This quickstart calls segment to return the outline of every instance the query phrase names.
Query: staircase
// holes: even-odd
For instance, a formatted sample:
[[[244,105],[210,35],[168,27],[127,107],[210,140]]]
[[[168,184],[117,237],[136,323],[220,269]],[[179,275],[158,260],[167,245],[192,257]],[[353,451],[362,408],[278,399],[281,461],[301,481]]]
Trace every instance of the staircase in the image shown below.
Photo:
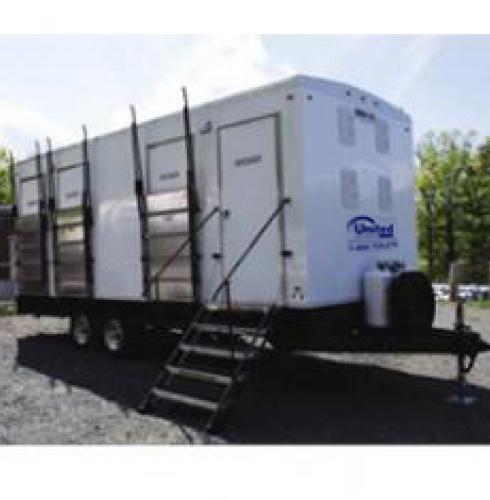
[[[218,419],[231,404],[239,386],[248,377],[252,365],[263,351],[270,328],[272,308],[266,309],[254,325],[226,322],[216,313],[206,307],[202,307],[184,333],[176,347],[167,360],[163,369],[159,374],[141,406],[139,411],[147,411],[150,406],[164,406],[168,409],[192,416],[199,422],[198,426],[207,432],[211,430]]]
[[[290,198],[283,198],[278,206],[257,232],[243,252],[231,267],[211,296],[208,304],[215,305],[225,292],[227,309],[223,312],[204,304],[200,307],[184,332],[178,344],[166,361],[163,369],[157,377],[139,408],[143,412],[156,401],[162,401],[169,405],[191,408],[205,413],[203,427],[205,431],[210,431],[219,415],[230,406],[233,394],[249,372],[250,364],[256,360],[262,351],[270,331],[275,306],[271,305],[259,315],[258,319],[252,324],[248,321],[243,323],[236,318],[245,316],[233,310],[230,291],[230,280],[257,244],[260,239],[289,202]],[[195,229],[200,230],[219,208],[214,208]],[[165,264],[158,272],[156,277],[167,268]],[[187,244],[188,238],[181,248]]]
[[[142,261],[145,266],[144,297],[151,298],[151,287],[156,286],[156,300],[183,300],[174,293],[163,297],[159,294],[169,290],[169,282],[176,281],[175,276],[163,276],[166,271],[177,267],[178,258],[189,261],[190,275],[185,277],[186,284],[191,285],[193,302],[201,305],[151,386],[139,408],[142,413],[157,402],[199,412],[203,415],[202,426],[205,431],[210,431],[217,419],[230,405],[237,389],[250,372],[250,367],[263,351],[270,329],[275,306],[271,305],[261,313],[252,315],[255,321],[251,323],[251,315],[238,314],[232,307],[230,288],[230,280],[272,224],[291,201],[288,197],[282,198],[277,207],[254,235],[250,242],[230,268],[209,299],[210,306],[202,303],[200,295],[199,256],[196,250],[196,236],[215,215],[222,215],[220,207],[215,207],[199,222],[195,220],[198,209],[195,181],[194,153],[186,91],[184,87],[183,92],[184,101],[183,116],[187,162],[187,189],[181,191],[182,203],[175,204],[174,196],[178,193],[171,193],[169,203],[155,202],[144,196],[141,155],[135,113],[133,108],[132,132],[135,173],[135,186],[142,225]],[[151,277],[148,266],[153,253],[149,242],[176,236],[181,239],[168,247],[179,247],[172,253],[162,252],[164,258],[156,273]],[[186,213],[185,224],[175,227],[163,227],[163,232],[151,232],[149,222],[170,214],[175,209],[181,215]],[[214,305],[223,299],[222,292],[226,293],[226,311],[216,310]],[[178,234],[168,233],[168,229],[182,231]],[[237,320],[248,316],[248,321]],[[282,257],[288,255],[283,248]]]

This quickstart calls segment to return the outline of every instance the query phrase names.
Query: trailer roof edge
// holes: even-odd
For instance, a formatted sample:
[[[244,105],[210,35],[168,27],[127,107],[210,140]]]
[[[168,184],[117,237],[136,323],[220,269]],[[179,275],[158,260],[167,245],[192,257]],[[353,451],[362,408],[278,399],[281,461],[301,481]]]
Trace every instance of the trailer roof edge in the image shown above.
[[[349,91],[357,96],[362,96],[372,102],[376,102],[384,111],[391,115],[391,117],[411,126],[411,118],[404,110],[370,92],[349,84],[329,79],[301,74],[298,74],[293,76],[246,90],[239,91],[189,107],[191,112],[204,109],[232,100],[251,97],[256,94],[277,90],[283,87],[304,87],[312,91],[317,91],[348,100]],[[140,125],[153,123],[164,118],[176,117],[181,115],[181,111],[177,110],[172,112],[162,114],[146,120],[142,120]],[[127,130],[130,122],[128,117],[128,127],[121,127],[117,129],[96,135],[92,136],[90,140],[97,140],[104,137],[109,137]],[[76,141],[52,149],[57,152],[61,152],[74,147],[80,143],[80,141]],[[21,163],[29,161],[33,159],[36,155],[30,155],[25,157],[21,157],[16,163]]]

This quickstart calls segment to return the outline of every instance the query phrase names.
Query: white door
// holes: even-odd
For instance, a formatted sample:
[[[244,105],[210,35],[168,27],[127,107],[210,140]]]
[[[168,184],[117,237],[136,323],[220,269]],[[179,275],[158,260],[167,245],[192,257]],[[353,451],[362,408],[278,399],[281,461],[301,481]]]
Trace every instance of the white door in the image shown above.
[[[176,257],[163,273],[157,274],[189,236],[189,228],[187,190],[187,162],[184,138],[178,138],[147,146],[148,210],[148,215],[150,274],[153,278],[158,277],[152,288],[153,298],[157,300],[192,301],[193,295],[191,272],[191,258],[189,245]]]
[[[219,132],[221,189],[221,205],[224,212],[222,227],[223,270],[224,277],[250,243],[254,236],[276,209],[280,200],[278,174],[276,123],[276,117],[267,117],[223,127]],[[243,263],[231,279],[231,296],[234,307],[276,303],[282,296],[282,280],[280,216],[272,223]]]

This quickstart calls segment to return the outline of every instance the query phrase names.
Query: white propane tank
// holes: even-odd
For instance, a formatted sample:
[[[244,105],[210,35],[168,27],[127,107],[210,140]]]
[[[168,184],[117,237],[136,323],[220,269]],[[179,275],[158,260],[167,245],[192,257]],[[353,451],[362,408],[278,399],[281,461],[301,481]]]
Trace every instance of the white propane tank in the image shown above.
[[[388,306],[387,302],[388,296],[388,288],[395,275],[385,266],[378,265],[378,267],[370,270],[365,273],[363,279],[363,290],[365,317],[367,325],[372,327],[383,328],[388,326]]]

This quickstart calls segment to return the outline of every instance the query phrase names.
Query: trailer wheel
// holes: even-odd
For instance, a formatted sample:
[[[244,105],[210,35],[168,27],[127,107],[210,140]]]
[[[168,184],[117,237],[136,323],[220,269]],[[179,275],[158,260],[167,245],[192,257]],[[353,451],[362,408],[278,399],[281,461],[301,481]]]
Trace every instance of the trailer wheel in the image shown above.
[[[139,337],[137,334],[141,328],[141,323],[131,319],[120,319],[114,316],[108,316],[102,327],[102,339],[105,349],[112,354],[125,354],[136,345]]]
[[[126,324],[118,318],[112,317],[105,322],[102,333],[104,346],[107,351],[114,354],[120,354],[126,350],[128,342],[128,332]]]
[[[81,315],[71,317],[70,333],[73,341],[78,347],[86,347],[92,342],[94,334],[91,322],[88,316],[84,314],[79,314]]]

